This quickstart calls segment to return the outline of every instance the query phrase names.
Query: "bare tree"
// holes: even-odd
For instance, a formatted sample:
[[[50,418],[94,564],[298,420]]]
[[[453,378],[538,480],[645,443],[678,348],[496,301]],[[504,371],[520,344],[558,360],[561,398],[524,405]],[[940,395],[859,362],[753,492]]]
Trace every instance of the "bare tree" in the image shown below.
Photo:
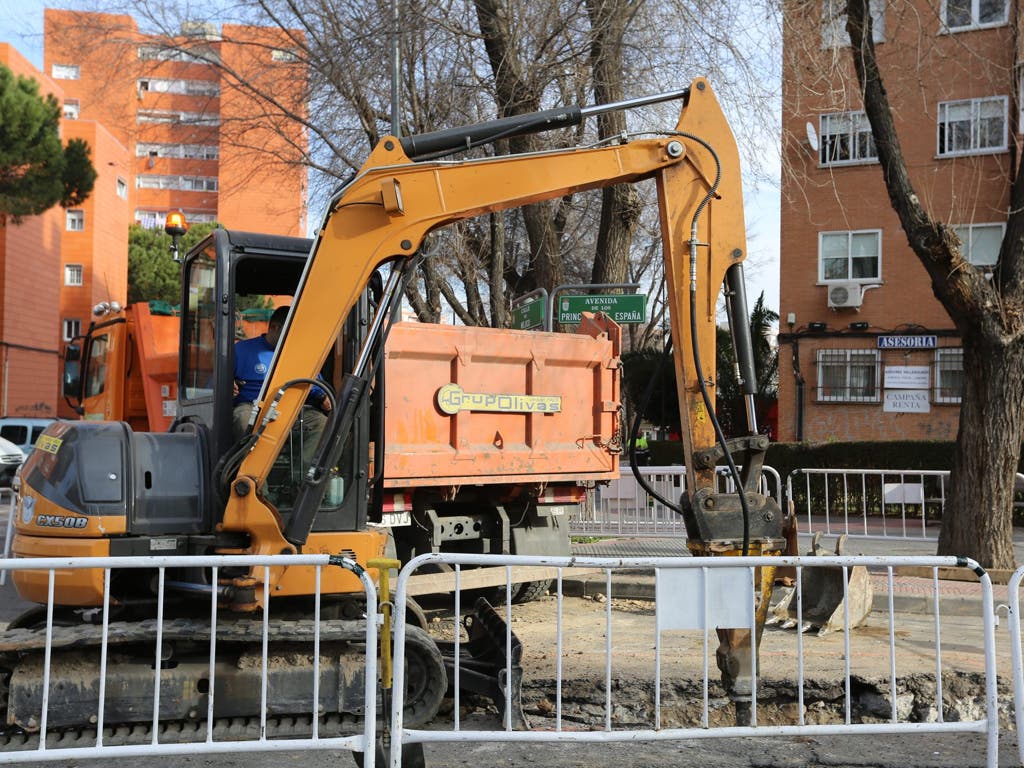
[[[851,43],[850,52],[877,150],[880,166],[889,198],[911,248],[927,272],[934,294],[948,313],[960,335],[964,352],[964,383],[951,482],[939,544],[939,553],[970,556],[986,567],[1013,568],[1014,560],[1012,540],[1012,508],[1014,479],[1020,451],[1024,413],[1024,175],[1019,164],[1006,171],[1010,187],[1009,213],[997,264],[991,278],[964,258],[957,233],[922,203],[904,155],[894,113],[901,106],[889,102],[874,42],[868,0],[845,0],[846,28]],[[1010,92],[1016,88],[1010,69],[1004,73]]]
[[[296,140],[278,148],[279,162],[300,162],[312,169],[311,210],[356,169],[378,140],[390,131],[390,44],[396,32],[401,52],[401,133],[412,134],[568,104],[602,102],[680,87],[697,74],[708,74],[737,115],[748,115],[768,98],[751,99],[751,92],[766,93],[754,74],[756,64],[744,60],[746,21],[730,8],[709,0],[676,0],[658,5],[631,0],[537,3],[526,0],[408,0],[260,0],[204,12],[173,1],[123,0],[108,10],[131,14],[146,34],[155,34],[166,47],[220,68],[239,104],[250,106],[253,115],[229,115],[220,130],[227,140],[257,149],[266,147],[265,127],[301,125],[308,136],[308,147]],[[446,304],[463,323],[504,325],[510,299],[541,286],[550,289],[563,281],[616,282],[652,272],[626,265],[649,254],[650,241],[634,244],[644,200],[632,186],[566,198],[492,216],[437,235],[405,294],[421,320],[438,321]],[[512,139],[472,151],[477,155],[535,151],[624,135],[641,121],[660,129],[673,127],[678,104],[643,111],[638,119],[618,113],[602,116],[598,124]],[[182,18],[194,26],[217,20],[222,42],[247,44],[257,53],[284,52],[292,66],[253,76],[219,57],[210,42],[180,35]],[[756,119],[736,120],[739,133],[770,123],[759,113]],[[263,39],[251,31],[268,25],[275,33]],[[751,150],[752,165],[764,153]],[[260,130],[246,117],[259,117]]]

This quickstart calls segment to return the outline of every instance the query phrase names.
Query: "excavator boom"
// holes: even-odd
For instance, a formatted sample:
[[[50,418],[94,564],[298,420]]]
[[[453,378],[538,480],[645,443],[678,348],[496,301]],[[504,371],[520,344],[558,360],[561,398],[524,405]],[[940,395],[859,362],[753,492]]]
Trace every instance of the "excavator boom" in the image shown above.
[[[714,492],[714,459],[719,453],[708,401],[700,393],[714,387],[716,302],[727,273],[746,258],[738,150],[724,115],[706,80],[696,79],[687,91],[678,124],[662,137],[586,149],[570,149],[518,156],[454,161],[413,161],[405,149],[433,154],[481,141],[486,132],[477,127],[447,130],[436,140],[419,136],[416,142],[383,138],[359,173],[332,201],[317,237],[252,422],[256,437],[232,481],[223,523],[224,529],[254,532],[252,551],[262,553],[293,551],[304,544],[321,494],[311,491],[305,510],[298,504],[285,532],[277,523],[273,509],[255,492],[264,481],[344,320],[375,270],[383,264],[410,260],[432,230],[467,218],[592,189],[651,178],[657,180],[683,433],[687,460],[689,497],[700,504],[684,503],[692,549],[748,550],[751,539],[763,542],[758,551],[769,551],[781,537],[781,521],[770,503],[750,490],[732,501]],[[335,424],[343,429],[346,411],[354,406],[367,384],[365,371],[355,370],[340,395]],[[767,443],[754,435],[743,443],[750,450],[745,465],[756,464]],[[509,130],[536,131],[550,125],[552,121],[517,118]],[[325,478],[313,468],[306,481],[313,487]],[[691,349],[696,351],[696,366],[687,359]]]

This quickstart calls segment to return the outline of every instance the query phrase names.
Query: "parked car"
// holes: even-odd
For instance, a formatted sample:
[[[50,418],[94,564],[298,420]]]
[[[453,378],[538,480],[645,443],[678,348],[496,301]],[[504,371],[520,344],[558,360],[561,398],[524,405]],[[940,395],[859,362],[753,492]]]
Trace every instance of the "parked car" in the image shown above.
[[[38,418],[5,417],[0,419],[0,437],[16,445],[21,451],[23,457],[27,458],[39,436],[49,424],[53,423],[54,419]]]
[[[12,486],[15,474],[18,469],[24,460],[25,456],[17,445],[5,439],[0,438],[0,488],[9,488]]]

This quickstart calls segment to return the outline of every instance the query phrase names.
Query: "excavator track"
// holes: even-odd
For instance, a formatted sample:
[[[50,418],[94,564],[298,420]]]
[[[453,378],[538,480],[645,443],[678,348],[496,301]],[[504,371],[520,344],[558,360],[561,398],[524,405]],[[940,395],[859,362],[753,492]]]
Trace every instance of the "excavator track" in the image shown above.
[[[214,720],[213,741],[251,741],[260,739],[261,727],[260,718],[222,718]],[[187,720],[161,722],[158,729],[158,744],[174,744],[202,742],[206,740],[207,723]],[[102,743],[104,747],[152,744],[152,723],[131,723],[104,728]],[[267,739],[308,738],[313,734],[312,716],[267,717],[265,731]],[[46,749],[87,748],[97,746],[97,732],[95,728],[76,728],[47,732]],[[362,732],[362,719],[348,714],[319,717],[318,738],[329,738],[347,736]],[[15,729],[0,732],[0,752],[34,750],[39,748],[39,735]]]
[[[318,733],[322,738],[358,733],[365,705],[365,622],[346,620],[275,620],[217,617],[213,740],[311,737],[313,730],[312,682],[314,639],[320,637]],[[161,642],[160,717],[157,725],[160,744],[202,741],[207,739],[210,680],[210,621],[208,617],[109,623],[106,629],[107,657],[103,745],[151,743],[153,739],[154,664],[158,628]],[[103,625],[83,624],[51,627],[49,688],[46,729],[47,748],[96,746]],[[47,628],[12,628],[0,634],[0,751],[39,748]],[[424,631],[410,626],[407,638],[407,716],[422,724],[433,718],[447,689],[447,676],[441,654]],[[264,673],[267,679],[265,732],[260,717]]]

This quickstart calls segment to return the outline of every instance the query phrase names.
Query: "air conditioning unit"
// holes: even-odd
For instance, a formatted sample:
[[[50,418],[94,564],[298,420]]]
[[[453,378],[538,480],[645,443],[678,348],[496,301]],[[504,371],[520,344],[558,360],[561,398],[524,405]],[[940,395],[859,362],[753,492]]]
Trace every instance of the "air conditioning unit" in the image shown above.
[[[863,289],[861,285],[857,283],[839,283],[828,286],[828,307],[833,309],[844,308],[860,308],[863,298]]]

